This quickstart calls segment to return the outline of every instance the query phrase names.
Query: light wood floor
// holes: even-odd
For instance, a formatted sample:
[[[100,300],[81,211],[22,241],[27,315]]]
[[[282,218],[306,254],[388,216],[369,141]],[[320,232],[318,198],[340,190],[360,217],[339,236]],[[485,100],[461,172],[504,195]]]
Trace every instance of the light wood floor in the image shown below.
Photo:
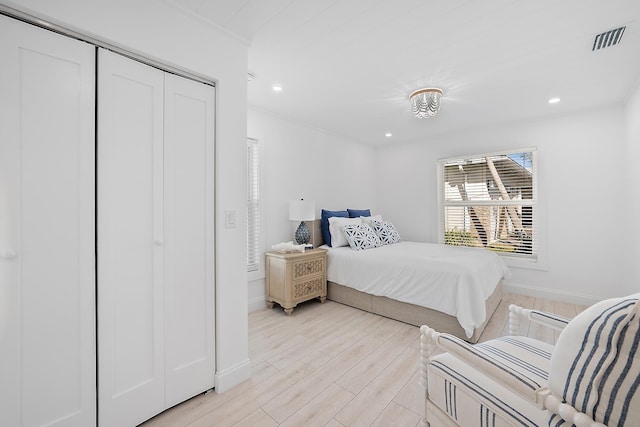
[[[249,351],[252,364],[252,378],[222,394],[210,393],[198,396],[161,414],[145,423],[144,427],[266,426],[421,426],[424,402],[418,376],[419,348],[419,328],[329,301],[322,304],[315,300],[297,306],[290,318],[279,308],[260,310],[249,315]],[[529,297],[506,294],[481,337],[482,341],[500,336],[507,331],[508,305],[512,303],[572,317],[585,307]],[[527,331],[529,336],[554,343],[558,336],[532,327]]]

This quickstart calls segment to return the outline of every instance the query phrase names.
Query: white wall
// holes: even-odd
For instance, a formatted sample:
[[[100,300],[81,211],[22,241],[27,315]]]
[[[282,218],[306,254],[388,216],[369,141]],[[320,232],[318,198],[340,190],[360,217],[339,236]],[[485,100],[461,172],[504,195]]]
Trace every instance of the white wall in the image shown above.
[[[288,220],[288,201],[302,198],[315,201],[316,218],[320,218],[321,209],[340,210],[350,208],[377,211],[375,202],[376,194],[375,149],[297,122],[286,120],[267,113],[249,108],[248,116],[248,137],[258,139],[262,145],[261,161],[262,177],[261,198],[266,201],[265,212],[265,249],[269,250],[273,244],[293,240],[293,233],[297,225]],[[251,310],[264,308],[264,279],[249,282],[249,302]]]
[[[382,214],[396,225],[402,237],[408,240],[437,242],[437,184],[436,165],[437,159],[537,146],[539,186],[538,220],[540,224],[543,270],[512,268],[513,276],[507,284],[508,290],[555,299],[589,303],[603,298],[631,293],[638,290],[638,276],[633,276],[631,266],[638,258],[632,256],[636,239],[628,239],[632,227],[629,197],[633,195],[629,188],[626,159],[620,154],[626,152],[627,140],[624,108],[620,106],[599,110],[583,111],[576,114],[474,130],[428,139],[422,142],[382,148],[377,152],[378,180],[377,206]],[[638,106],[630,113],[639,118]],[[640,134],[636,125],[634,132],[636,140]]]
[[[216,153],[216,347],[216,391],[221,392],[249,377],[247,300],[246,247],[245,142],[246,138],[247,59],[248,49],[246,45],[213,28],[187,18],[164,2],[149,0],[114,0],[106,1],[62,0],[53,2],[46,0],[22,0],[19,4],[7,1],[3,3],[52,22],[153,59],[205,76],[217,82]],[[237,211],[237,228],[225,229],[222,219],[226,210]]]
[[[634,243],[634,254],[631,259],[630,263],[633,268],[633,273],[632,278],[635,279],[633,285],[636,291],[640,291],[640,252],[640,174],[639,170],[640,162],[640,85],[638,85],[630,97],[626,105],[627,143],[627,151],[624,157],[627,161],[625,166],[628,173],[628,178],[627,193],[632,202],[631,211],[632,222],[628,223],[628,238]]]

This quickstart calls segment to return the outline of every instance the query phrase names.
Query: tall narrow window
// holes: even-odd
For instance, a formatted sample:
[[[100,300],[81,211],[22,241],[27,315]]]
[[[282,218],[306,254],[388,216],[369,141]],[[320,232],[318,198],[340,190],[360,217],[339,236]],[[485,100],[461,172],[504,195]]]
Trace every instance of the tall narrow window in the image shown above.
[[[261,220],[260,215],[260,204],[259,167],[260,163],[259,154],[259,145],[258,140],[250,138],[247,141],[247,210],[247,271],[252,272],[259,271],[261,262],[260,227]]]
[[[439,160],[440,219],[439,236],[441,242],[449,245],[482,247],[505,255],[537,260],[536,222],[536,149],[528,149],[508,152]]]

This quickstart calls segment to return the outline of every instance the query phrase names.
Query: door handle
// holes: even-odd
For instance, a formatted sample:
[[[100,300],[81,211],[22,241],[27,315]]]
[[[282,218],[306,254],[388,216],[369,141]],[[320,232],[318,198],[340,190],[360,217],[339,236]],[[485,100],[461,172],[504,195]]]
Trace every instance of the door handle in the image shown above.
[[[0,251],[0,257],[1,259],[10,260],[14,259],[18,256],[17,255],[16,251],[9,249],[5,250]]]

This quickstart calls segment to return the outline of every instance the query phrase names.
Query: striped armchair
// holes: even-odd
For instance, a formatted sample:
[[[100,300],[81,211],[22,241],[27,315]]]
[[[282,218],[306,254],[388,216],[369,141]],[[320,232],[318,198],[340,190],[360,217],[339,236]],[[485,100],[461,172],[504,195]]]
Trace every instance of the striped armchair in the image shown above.
[[[640,310],[639,293],[628,297],[605,300],[590,307],[571,320],[536,310],[528,310],[513,305],[509,307],[509,336],[473,345],[448,334],[439,333],[426,326],[421,326],[421,374],[426,393],[425,419],[427,426],[472,426],[487,427],[510,426],[588,427],[615,426],[640,426]],[[536,323],[562,331],[555,346],[516,334],[523,321]]]

